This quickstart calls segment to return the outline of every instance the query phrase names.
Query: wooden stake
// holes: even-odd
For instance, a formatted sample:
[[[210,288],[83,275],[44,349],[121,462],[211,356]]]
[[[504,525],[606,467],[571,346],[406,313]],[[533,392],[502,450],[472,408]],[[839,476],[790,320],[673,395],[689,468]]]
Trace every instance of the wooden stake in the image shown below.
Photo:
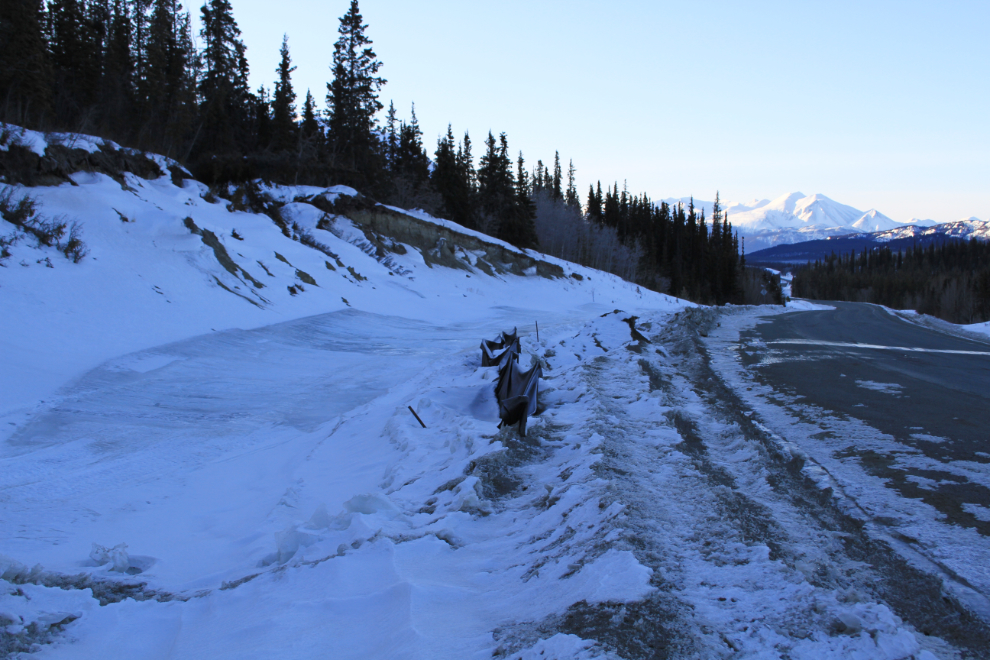
[[[411,406],[407,406],[410,411],[421,425],[424,429],[427,428],[425,424]]]
[[[536,321],[536,330],[537,340],[539,343],[539,330],[538,321]]]

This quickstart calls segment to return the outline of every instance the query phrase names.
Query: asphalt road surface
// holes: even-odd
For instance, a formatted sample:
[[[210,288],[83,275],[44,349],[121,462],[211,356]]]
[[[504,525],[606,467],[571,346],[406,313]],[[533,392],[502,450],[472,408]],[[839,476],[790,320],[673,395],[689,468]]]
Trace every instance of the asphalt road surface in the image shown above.
[[[856,303],[827,302],[836,309],[779,315],[740,335],[743,345],[766,344],[766,351],[743,352],[743,361],[763,382],[828,411],[861,420],[877,430],[943,464],[960,461],[990,464],[990,343],[958,337],[903,320],[876,306]],[[890,456],[862,455],[858,457],[872,473],[885,478],[906,497],[921,497],[944,513],[953,522],[976,528],[981,534],[990,535],[990,524],[963,513],[961,504],[967,502],[990,506],[990,488],[929,469],[914,475],[940,482],[938,488],[924,490],[891,465]]]

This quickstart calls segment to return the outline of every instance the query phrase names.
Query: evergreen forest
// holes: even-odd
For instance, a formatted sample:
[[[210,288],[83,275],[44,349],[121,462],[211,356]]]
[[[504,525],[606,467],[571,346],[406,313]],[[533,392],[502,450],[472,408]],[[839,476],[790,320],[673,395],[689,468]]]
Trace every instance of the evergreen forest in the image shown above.
[[[861,253],[835,254],[807,265],[796,272],[792,284],[793,296],[821,300],[835,300],[874,303],[897,309],[910,309],[954,323],[971,324],[990,320],[990,243],[971,238],[971,241],[948,240],[940,244],[895,251],[886,246],[864,249]]]
[[[385,81],[357,0],[341,18],[325,90],[295,90],[292,80],[293,66],[288,36],[273,56],[272,85],[250,89],[247,53],[230,0],[207,0],[199,10],[202,29],[194,36],[190,13],[176,0],[5,0],[0,11],[0,121],[41,131],[70,131],[99,136],[126,146],[162,154],[179,162],[222,197],[230,185],[261,179],[283,184],[348,185],[380,202],[406,208],[417,208],[494,236],[522,248],[531,248],[618,275],[648,288],[705,303],[749,302],[745,280],[761,277],[745,271],[737,236],[717,201],[710,219],[691,204],[672,206],[600,182],[582,195],[576,190],[574,162],[564,170],[558,151],[552,163],[527,166],[521,151],[511,152],[506,134],[489,132],[478,149],[467,132],[457,137],[450,125],[430,155],[413,106],[403,119],[391,103],[386,111],[380,98]]]

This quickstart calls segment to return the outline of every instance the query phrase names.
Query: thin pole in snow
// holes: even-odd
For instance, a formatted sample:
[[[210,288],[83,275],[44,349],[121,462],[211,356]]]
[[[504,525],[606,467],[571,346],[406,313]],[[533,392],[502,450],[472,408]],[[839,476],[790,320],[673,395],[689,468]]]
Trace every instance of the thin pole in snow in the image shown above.
[[[427,428],[425,424],[411,406],[407,406],[410,411],[421,425],[424,429]]]
[[[536,321],[536,330],[537,340],[539,343],[539,332],[538,321]]]

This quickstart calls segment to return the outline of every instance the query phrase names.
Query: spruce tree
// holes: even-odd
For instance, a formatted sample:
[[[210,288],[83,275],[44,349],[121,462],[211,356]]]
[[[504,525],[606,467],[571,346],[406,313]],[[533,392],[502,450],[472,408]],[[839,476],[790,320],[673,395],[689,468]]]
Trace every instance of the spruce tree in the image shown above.
[[[280,51],[280,61],[276,71],[278,79],[275,83],[272,101],[272,123],[273,145],[276,150],[292,150],[296,145],[297,141],[296,108],[295,103],[296,95],[291,84],[291,74],[296,68],[291,63],[287,35],[284,35]]]
[[[298,132],[298,143],[296,148],[297,162],[294,183],[298,184],[300,175],[304,176],[306,181],[326,185],[332,183],[332,179],[324,178],[327,174],[323,166],[324,148],[324,138],[322,128],[317,116],[316,103],[309,89],[307,89],[305,100],[303,104],[301,121]]]
[[[435,166],[431,178],[434,187],[441,197],[446,217],[468,228],[475,228],[475,223],[471,184],[466,169],[463,164],[463,154],[457,150],[457,145],[449,125],[447,135],[438,139],[435,155]]]
[[[302,120],[300,128],[303,139],[311,141],[322,138],[321,128],[316,116],[315,100],[308,88],[303,108]]]
[[[274,128],[272,114],[272,109],[273,103],[264,85],[261,85],[254,97],[254,106],[253,113],[255,124],[254,134],[256,137],[256,149],[262,151],[270,147],[274,141]]]
[[[531,196],[531,190],[525,168],[523,155],[520,150],[517,161],[516,197],[510,228],[502,228],[500,237],[519,247],[526,247],[535,248],[538,243],[534,222],[536,211],[535,205]]]
[[[227,154],[238,151],[238,147],[248,142],[253,101],[248,86],[248,67],[245,48],[229,0],[209,0],[202,8],[203,75],[199,87],[201,102],[201,136],[198,150],[206,155]]]
[[[130,5],[126,0],[114,0],[112,10],[104,63],[104,72],[101,90],[103,121],[108,125],[116,128],[115,132],[121,140],[133,129],[134,92],[133,29]]]
[[[47,35],[53,72],[53,108],[57,122],[64,126],[74,122],[84,106],[84,91],[80,83],[87,78],[84,69],[88,59],[86,49],[84,30],[84,4],[78,0],[52,0],[49,4],[47,27]]]
[[[477,174],[474,167],[472,152],[472,143],[468,132],[466,130],[461,144],[458,149],[458,164],[463,176],[468,183],[470,189],[473,195],[476,192],[478,183],[477,178]]]
[[[587,213],[588,219],[596,223],[600,223],[602,219],[602,212],[600,200],[596,194],[593,186],[589,184],[589,191],[587,201]]]
[[[0,11],[0,115],[4,120],[37,128],[43,128],[50,106],[52,78],[52,72],[43,33],[43,21],[44,15],[41,0],[5,0]]]
[[[192,71],[194,55],[191,39],[189,18],[178,0],[154,0],[146,35],[144,77],[139,80],[139,90],[145,122],[144,131],[151,139],[150,146],[170,156],[177,155],[177,150],[184,142],[193,122],[195,92],[193,88],[195,75]]]
[[[395,174],[396,170],[396,157],[398,149],[399,135],[398,127],[399,123],[396,116],[394,102],[390,101],[390,105],[388,110],[385,131],[385,168],[390,174]]]
[[[367,28],[359,11],[358,0],[351,0],[348,12],[340,19],[339,36],[334,48],[333,61],[333,80],[327,84],[327,104],[329,113],[328,140],[334,164],[343,182],[362,188],[374,187],[381,181],[382,163],[378,141],[374,133],[377,125],[375,115],[383,107],[378,98],[378,91],[387,81],[377,75],[382,65],[372,48],[372,41],[364,34]]]
[[[400,128],[398,144],[395,157],[394,171],[396,176],[400,178],[415,191],[423,187],[429,179],[429,161],[422,144],[422,134],[415,112],[415,105],[413,104],[411,112],[411,119],[409,124],[402,123]]]
[[[534,247],[537,243],[533,216],[530,207],[520,203],[519,191],[514,180],[509,157],[506,134],[502,133],[497,144],[490,131],[486,144],[486,153],[480,160],[478,172],[480,207],[486,218],[486,230],[493,231],[497,237],[519,247]]]
[[[617,181],[612,189],[607,189],[603,207],[603,221],[605,225],[617,229],[620,222],[620,213]]]
[[[568,173],[568,184],[566,194],[566,204],[575,208],[580,208],[580,201],[577,189],[576,188],[576,170],[573,163],[570,159]]]
[[[497,222],[499,218],[506,214],[512,205],[514,197],[514,186],[512,178],[511,165],[506,153],[501,150],[493,134],[490,132],[485,142],[486,150],[485,154],[480,158],[478,172],[478,191],[481,210],[493,220]]]

